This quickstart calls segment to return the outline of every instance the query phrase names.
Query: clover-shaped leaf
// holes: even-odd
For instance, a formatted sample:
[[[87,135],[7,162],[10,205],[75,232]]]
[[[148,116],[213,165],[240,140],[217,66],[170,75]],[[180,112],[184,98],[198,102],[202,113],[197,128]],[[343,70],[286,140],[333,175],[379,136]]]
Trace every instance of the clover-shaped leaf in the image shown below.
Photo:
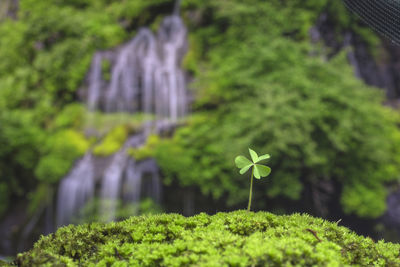
[[[271,170],[268,166],[260,165],[256,164],[254,167],[254,174],[255,178],[260,179],[261,177],[265,177],[269,175],[271,171]]]
[[[259,157],[255,151],[249,148],[249,151],[252,161],[243,156],[237,156],[235,159],[235,163],[238,168],[240,168],[240,174],[244,174],[246,172],[252,167],[253,167],[253,173],[255,178],[260,179],[261,177],[265,177],[269,175],[271,171],[271,169],[267,166],[256,164],[257,163],[263,160],[271,158],[269,154],[265,154]]]
[[[256,152],[249,148],[249,152],[252,160],[254,164],[255,163],[258,162],[258,156]]]

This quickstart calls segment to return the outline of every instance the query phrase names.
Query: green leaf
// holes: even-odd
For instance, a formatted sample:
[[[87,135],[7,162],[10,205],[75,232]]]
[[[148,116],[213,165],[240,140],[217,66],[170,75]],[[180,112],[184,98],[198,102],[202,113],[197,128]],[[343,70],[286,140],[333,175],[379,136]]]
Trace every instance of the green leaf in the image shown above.
[[[253,173],[255,178],[260,179],[261,178],[259,170],[259,169],[256,167],[260,165],[254,165],[254,172]]]
[[[243,174],[248,171],[249,168],[253,166],[253,164],[251,164],[249,165],[244,167],[240,170],[240,174]]]
[[[265,154],[263,155],[258,158],[258,162],[264,160],[265,159],[269,159],[270,157],[270,155],[269,154]]]
[[[258,173],[261,177],[265,177],[269,175],[271,171],[271,168],[267,166],[255,164],[254,167],[255,171],[256,169]]]
[[[258,161],[258,157],[257,153],[253,150],[249,148],[249,152],[251,156],[253,163],[256,163]]]
[[[250,160],[243,156],[237,156],[235,159],[235,163],[238,168],[243,168],[249,165],[253,164]]]

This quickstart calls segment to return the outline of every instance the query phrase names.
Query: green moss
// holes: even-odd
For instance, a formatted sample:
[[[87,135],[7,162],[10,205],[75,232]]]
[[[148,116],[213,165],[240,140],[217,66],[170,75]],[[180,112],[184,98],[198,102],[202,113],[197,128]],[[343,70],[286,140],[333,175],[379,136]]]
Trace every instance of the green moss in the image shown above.
[[[150,215],[131,218],[122,222],[105,224],[94,223],[78,226],[69,226],[61,228],[54,234],[42,237],[30,251],[18,255],[16,262],[21,266],[35,266],[65,264],[72,266],[185,266],[193,265],[200,266],[343,266],[351,265],[370,266],[399,266],[399,244],[386,243],[382,241],[376,242],[369,238],[359,236],[344,227],[307,215],[294,214],[289,216],[278,216],[265,212],[257,213],[242,211],[227,213],[219,213],[211,217],[203,213],[192,217],[185,217],[175,214]]]
[[[148,158],[154,157],[154,154],[156,146],[160,143],[160,139],[158,135],[150,135],[147,139],[145,144],[142,146],[138,148],[131,148],[128,150],[128,154],[133,157],[137,160],[139,161]]]
[[[12,265],[4,261],[0,260],[0,267],[5,267],[12,266]]]
[[[112,131],[108,133],[104,139],[99,145],[95,146],[93,150],[93,154],[99,156],[108,156],[118,151],[122,146],[128,136],[129,131],[128,131],[127,127],[123,126],[116,126]]]
[[[83,131],[95,132],[98,136],[103,136],[107,134],[115,128],[119,126],[123,125],[129,129],[129,131],[136,131],[140,129],[142,122],[146,120],[150,120],[152,117],[151,115],[139,114],[132,114],[120,112],[121,113],[114,113],[92,112],[86,112],[84,118],[84,122]]]

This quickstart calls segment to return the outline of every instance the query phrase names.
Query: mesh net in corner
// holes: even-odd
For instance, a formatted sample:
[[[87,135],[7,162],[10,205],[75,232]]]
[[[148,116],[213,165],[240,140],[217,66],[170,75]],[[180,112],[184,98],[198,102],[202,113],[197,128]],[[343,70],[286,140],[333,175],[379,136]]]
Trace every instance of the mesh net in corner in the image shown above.
[[[395,45],[400,45],[400,0],[343,0],[348,9],[356,14],[366,23],[376,31],[382,35],[390,39]]]

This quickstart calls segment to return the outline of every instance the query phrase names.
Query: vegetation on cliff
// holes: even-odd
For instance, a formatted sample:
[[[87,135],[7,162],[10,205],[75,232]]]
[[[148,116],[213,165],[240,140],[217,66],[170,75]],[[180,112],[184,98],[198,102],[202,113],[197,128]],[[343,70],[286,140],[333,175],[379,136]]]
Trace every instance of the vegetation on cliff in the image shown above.
[[[85,76],[88,71],[91,59],[95,51],[115,47],[132,37],[141,26],[157,25],[161,18],[173,10],[173,1],[165,0],[143,1],[120,1],[86,0],[82,1],[20,0],[16,17],[3,17],[4,3],[0,4],[0,158],[0,218],[9,208],[9,202],[28,202],[37,197],[44,184],[56,184],[68,171],[73,164],[90,146],[92,140],[86,140],[82,127],[85,109],[77,104],[79,100],[78,92],[84,83]],[[97,149],[100,154],[106,154],[118,147],[117,143],[108,141],[102,147]],[[107,123],[107,118],[99,120],[100,114],[93,114],[96,123],[100,121]],[[107,127],[100,126],[100,135],[107,135],[104,131]],[[7,0],[4,5],[8,6],[13,0]],[[89,126],[97,126],[92,119]],[[121,121],[113,119],[114,123]],[[126,121],[120,123],[125,125]]]

